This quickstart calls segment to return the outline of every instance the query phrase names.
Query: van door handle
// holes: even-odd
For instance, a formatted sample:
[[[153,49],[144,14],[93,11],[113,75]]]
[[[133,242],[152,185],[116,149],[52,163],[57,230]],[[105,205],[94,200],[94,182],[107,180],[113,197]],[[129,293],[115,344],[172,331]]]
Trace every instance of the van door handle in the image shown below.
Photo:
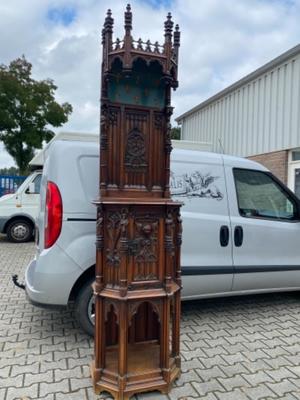
[[[228,245],[229,241],[229,230],[228,226],[224,225],[220,227],[220,244],[222,247],[226,247]]]
[[[238,247],[242,246],[243,240],[243,230],[242,226],[236,226],[234,232],[234,242],[236,247]]]

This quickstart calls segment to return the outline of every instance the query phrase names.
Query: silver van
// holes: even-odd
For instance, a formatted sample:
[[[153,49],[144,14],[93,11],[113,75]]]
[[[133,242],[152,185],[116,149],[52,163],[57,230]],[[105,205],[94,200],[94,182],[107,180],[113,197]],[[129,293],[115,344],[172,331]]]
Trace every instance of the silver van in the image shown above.
[[[182,210],[183,224],[182,268],[183,282],[183,300],[208,297],[236,295],[274,291],[300,290],[300,221],[299,202],[293,193],[288,189],[264,167],[250,160],[195,150],[182,149],[174,147],[171,158],[171,188],[173,197],[184,202]],[[99,168],[99,135],[62,135],[57,136],[43,152],[43,173],[41,183],[40,211],[37,220],[37,250],[35,258],[27,267],[25,281],[27,296],[32,303],[43,306],[67,306],[70,300],[74,300],[77,319],[85,331],[93,335],[94,310],[91,284],[94,278],[96,209],[92,202],[98,196]]]

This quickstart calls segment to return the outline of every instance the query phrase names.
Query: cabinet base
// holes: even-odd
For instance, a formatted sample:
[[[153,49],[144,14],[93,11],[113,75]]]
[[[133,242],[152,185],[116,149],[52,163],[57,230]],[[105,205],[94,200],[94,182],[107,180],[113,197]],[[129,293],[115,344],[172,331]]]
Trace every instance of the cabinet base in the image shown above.
[[[166,394],[170,392],[172,384],[180,375],[180,359],[176,360],[170,357],[170,368],[167,370],[162,370],[159,366],[160,361],[159,346],[157,343],[138,343],[129,345],[128,370],[126,376],[122,377],[117,374],[118,364],[118,350],[117,346],[113,346],[106,352],[106,367],[102,370],[97,369],[94,362],[91,365],[91,373],[95,393],[99,394],[104,391],[108,392],[113,396],[115,400],[129,400],[134,394],[156,390]]]

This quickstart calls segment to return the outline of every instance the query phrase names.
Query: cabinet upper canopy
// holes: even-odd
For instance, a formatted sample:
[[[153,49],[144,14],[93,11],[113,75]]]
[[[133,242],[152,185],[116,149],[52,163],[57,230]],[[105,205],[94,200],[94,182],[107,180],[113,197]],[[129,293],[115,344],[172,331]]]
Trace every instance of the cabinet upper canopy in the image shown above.
[[[161,81],[175,89],[178,85],[177,75],[178,73],[178,54],[180,43],[180,34],[179,27],[177,24],[173,33],[173,24],[171,13],[168,13],[167,18],[164,24],[164,32],[165,40],[162,46],[158,42],[152,43],[149,39],[143,42],[141,38],[135,41],[131,35],[132,25],[132,13],[129,3],[124,14],[125,24],[124,23],[125,33],[124,37],[121,41],[118,37],[113,41],[113,20],[110,8],[107,13],[102,31],[103,57],[103,73],[109,75],[113,70],[117,59],[121,66],[121,74],[129,78],[131,77],[135,62],[139,59],[144,61],[149,68],[155,62],[161,66],[161,73],[160,77]]]

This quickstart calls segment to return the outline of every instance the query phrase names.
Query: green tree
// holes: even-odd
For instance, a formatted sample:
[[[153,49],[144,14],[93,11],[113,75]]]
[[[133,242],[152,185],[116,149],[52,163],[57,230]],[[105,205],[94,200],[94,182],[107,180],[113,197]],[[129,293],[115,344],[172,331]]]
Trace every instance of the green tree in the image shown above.
[[[19,171],[18,168],[14,167],[11,167],[7,168],[1,168],[0,171],[0,175],[19,175]]]
[[[181,128],[179,127],[175,127],[171,128],[171,139],[176,140],[180,140],[181,136]]]
[[[68,103],[59,104],[55,100],[55,92],[57,87],[52,80],[49,79],[38,81],[31,78],[32,65],[23,56],[11,62],[8,66],[4,65],[0,65],[0,140],[3,141],[5,148],[15,161],[21,174],[26,174],[28,167],[29,160],[34,156],[34,150],[42,147],[44,141],[48,142],[55,134],[49,127],[59,127],[68,121],[68,117],[72,110],[72,106]]]

